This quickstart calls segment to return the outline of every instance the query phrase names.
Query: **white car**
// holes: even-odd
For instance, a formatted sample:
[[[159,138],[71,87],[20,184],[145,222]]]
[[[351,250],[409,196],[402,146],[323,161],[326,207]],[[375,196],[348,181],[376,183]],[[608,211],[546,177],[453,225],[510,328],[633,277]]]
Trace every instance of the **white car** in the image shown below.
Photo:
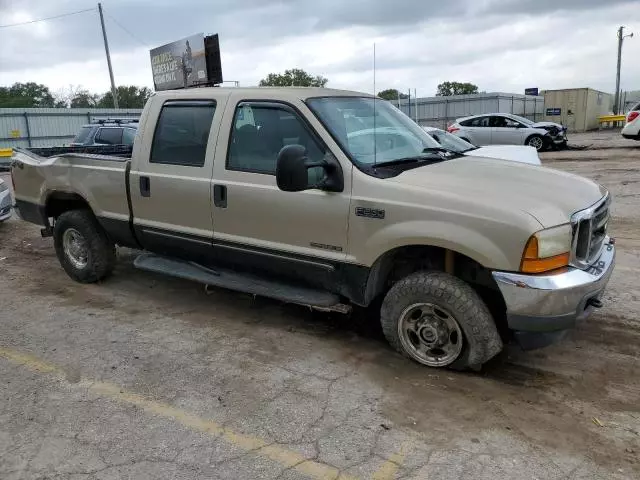
[[[626,123],[621,133],[624,138],[632,139],[636,140],[640,140],[640,103],[637,103],[631,110],[628,114],[626,119]]]
[[[484,157],[515,161],[535,165],[540,165],[541,163],[537,150],[531,146],[503,145],[497,145],[478,147],[456,136],[438,128],[428,127],[422,127],[426,132],[444,148],[460,153],[466,156]]]
[[[565,147],[567,142],[566,127],[553,122],[534,122],[521,116],[510,114],[496,113],[492,114],[478,115],[456,119],[454,123],[448,127],[447,131],[477,146],[503,144],[516,145],[528,145],[540,151],[552,146]]]
[[[11,217],[11,193],[8,185],[0,178],[0,222],[3,222]]]

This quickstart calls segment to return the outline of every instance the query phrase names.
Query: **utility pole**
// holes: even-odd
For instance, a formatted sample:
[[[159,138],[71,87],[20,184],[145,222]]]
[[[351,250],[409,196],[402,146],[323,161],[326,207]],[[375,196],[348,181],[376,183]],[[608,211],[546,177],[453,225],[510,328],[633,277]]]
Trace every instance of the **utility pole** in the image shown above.
[[[115,109],[118,109],[119,107],[117,92],[115,85],[113,72],[110,55],[107,37],[104,20],[102,7],[101,3],[98,3],[98,7],[100,18],[105,50],[110,78],[112,95]]]
[[[620,26],[617,33],[618,39],[618,48],[617,65],[616,82],[616,86],[614,110],[614,114],[619,114],[620,89],[621,62],[622,47],[624,38],[630,37],[629,38],[633,37],[633,33],[626,35],[623,34],[625,26]]]

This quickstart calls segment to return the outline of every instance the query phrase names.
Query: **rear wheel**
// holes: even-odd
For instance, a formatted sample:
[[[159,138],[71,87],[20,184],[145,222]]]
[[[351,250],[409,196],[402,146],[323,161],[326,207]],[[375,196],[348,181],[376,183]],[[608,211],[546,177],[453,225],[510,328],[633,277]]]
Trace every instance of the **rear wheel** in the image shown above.
[[[426,366],[461,368],[480,366],[502,350],[502,343],[491,314],[477,293],[465,282],[451,275],[441,272],[428,272],[424,271],[412,274],[399,281],[390,289],[383,302],[381,310],[381,320],[383,332],[391,345],[402,354]]]
[[[91,212],[87,210],[72,210],[61,214],[56,220],[53,233],[55,250],[62,267],[71,278],[82,283],[94,283],[108,277],[113,271],[116,259],[114,243],[110,240]]]
[[[538,151],[539,151],[543,150],[544,146],[544,141],[542,136],[538,135],[532,135],[526,140],[526,145],[533,147]]]

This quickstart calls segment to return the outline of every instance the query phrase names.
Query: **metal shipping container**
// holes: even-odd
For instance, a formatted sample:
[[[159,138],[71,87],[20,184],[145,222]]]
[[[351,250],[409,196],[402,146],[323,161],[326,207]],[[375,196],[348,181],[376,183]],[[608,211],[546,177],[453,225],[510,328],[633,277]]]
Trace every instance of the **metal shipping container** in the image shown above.
[[[603,92],[588,88],[579,88],[575,89],[547,90],[542,92],[544,99],[544,120],[560,123],[568,127],[569,132],[582,132],[597,129],[599,125],[598,117],[612,113],[613,95]]]
[[[62,145],[70,143],[82,126],[97,119],[104,119],[112,117],[127,118],[138,118],[143,110],[139,109],[87,109],[75,108],[71,109],[59,108],[0,108],[0,148],[54,146]]]
[[[442,96],[406,99],[399,101],[399,108],[406,114],[423,126],[429,126],[441,128],[445,128],[457,118],[488,113],[511,113],[526,117],[537,122],[543,118],[544,97],[498,92],[467,95]],[[398,101],[391,101],[396,105],[398,105]]]

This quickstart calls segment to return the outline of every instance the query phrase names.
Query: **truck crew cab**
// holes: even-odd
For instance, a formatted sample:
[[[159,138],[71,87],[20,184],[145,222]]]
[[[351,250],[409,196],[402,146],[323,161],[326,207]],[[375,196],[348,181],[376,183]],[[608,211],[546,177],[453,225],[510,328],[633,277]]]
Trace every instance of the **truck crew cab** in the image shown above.
[[[52,235],[59,260],[70,277],[81,282],[98,282],[113,272],[117,244],[145,251],[134,262],[139,268],[319,308],[343,310],[345,305],[380,306],[380,321],[389,344],[405,355],[430,367],[477,367],[499,353],[506,337],[513,335],[524,347],[541,346],[560,337],[597,306],[614,267],[615,248],[607,235],[610,196],[602,186],[584,178],[542,167],[492,159],[466,157],[443,149],[427,133],[389,103],[362,93],[316,88],[204,88],[155,93],[144,108],[130,158],[43,149],[16,149],[12,171],[18,210],[23,219],[43,226],[43,233]]]

